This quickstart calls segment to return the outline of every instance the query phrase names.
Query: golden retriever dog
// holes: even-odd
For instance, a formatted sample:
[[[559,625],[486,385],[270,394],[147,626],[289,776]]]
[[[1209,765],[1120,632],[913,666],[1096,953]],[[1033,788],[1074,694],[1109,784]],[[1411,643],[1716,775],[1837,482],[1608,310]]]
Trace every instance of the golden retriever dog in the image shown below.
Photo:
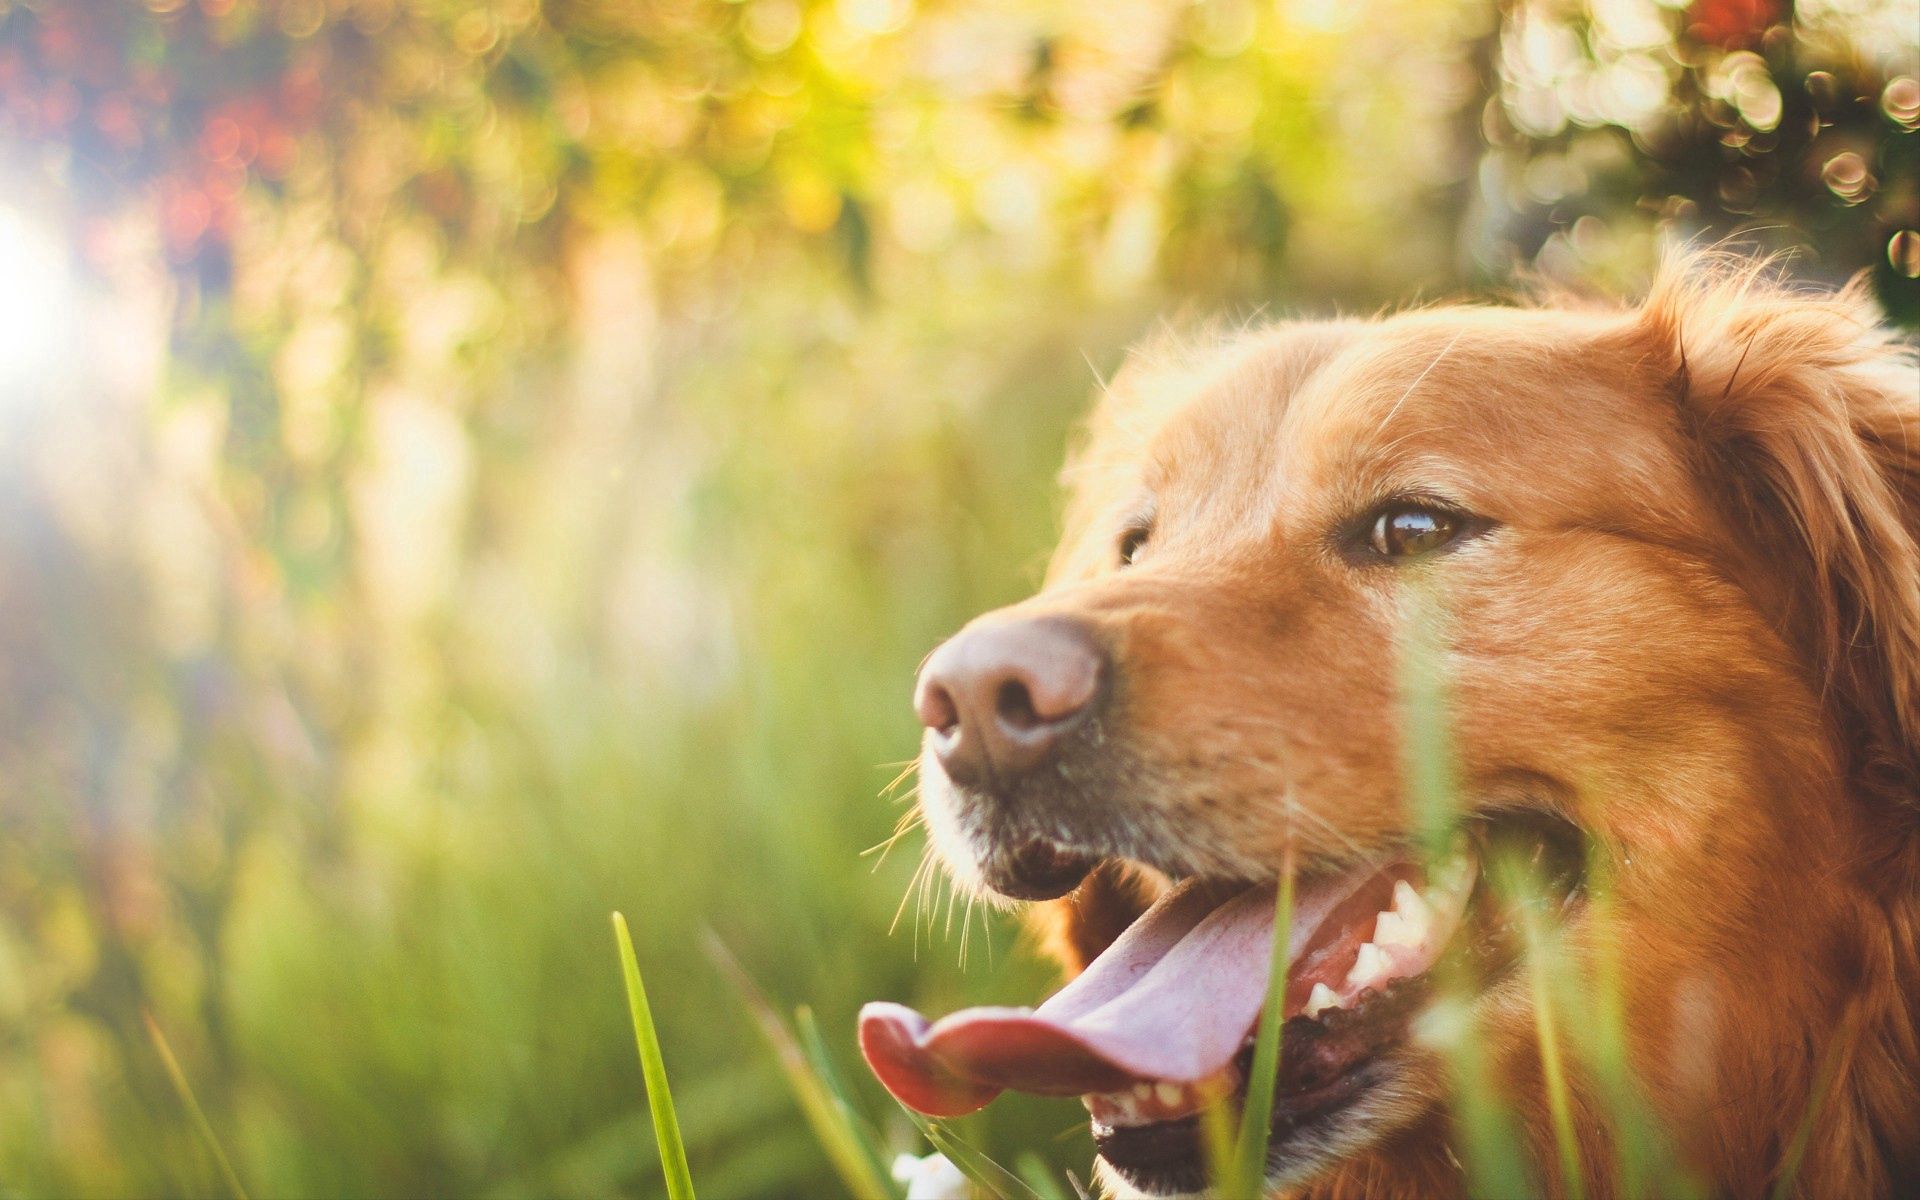
[[[1072,469],[1067,531],[1039,595],[973,621],[925,662],[914,701],[924,728],[920,803],[933,846],[960,885],[1026,903],[1073,980],[1038,1008],[974,1008],[933,1022],[896,1003],[862,1012],[861,1047],[881,1081],[910,1108],[957,1116],[1009,1089],[1084,1099],[1109,1191],[1161,1197],[1205,1188],[1203,1109],[1221,1094],[1273,1089],[1268,1181],[1278,1194],[1317,1197],[1455,1196],[1469,1191],[1466,1104],[1497,1100],[1537,1192],[1663,1195],[1686,1179],[1709,1195],[1873,1197],[1920,1196],[1920,370],[1860,288],[1810,295],[1761,270],[1697,256],[1670,265],[1641,305],[1461,306],[1255,329],[1199,347],[1137,355],[1108,389]],[[1281,1063],[1275,1079],[1247,1078],[1275,942],[1287,946]],[[1281,874],[1294,879],[1288,927],[1275,937]],[[1612,1079],[1604,1047],[1609,1012],[1620,1033]]]

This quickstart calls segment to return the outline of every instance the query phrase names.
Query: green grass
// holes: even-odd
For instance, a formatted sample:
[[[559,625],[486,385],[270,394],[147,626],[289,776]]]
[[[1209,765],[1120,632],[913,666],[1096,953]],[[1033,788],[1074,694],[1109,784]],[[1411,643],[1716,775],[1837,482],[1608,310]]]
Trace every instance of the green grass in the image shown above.
[[[1040,1200],[1038,1193],[1019,1175],[1003,1166],[956,1134],[942,1122],[930,1120],[918,1114],[910,1113],[913,1123],[935,1150],[946,1156],[963,1175],[986,1194],[999,1200]]]
[[[1069,1190],[1072,1185],[1056,1179],[1047,1163],[1035,1153],[1029,1152],[1022,1155],[1016,1163],[1016,1169],[1020,1177],[1040,1200],[1075,1200],[1079,1189]]]
[[[187,1112],[201,1141],[213,1160],[223,1183],[233,1200],[248,1200],[248,1195],[238,1176],[222,1143],[214,1131],[169,1042],[151,1014],[143,1014],[144,1024],[151,1042],[162,1063],[169,1081]]]
[[[643,1076],[653,1129],[669,1200],[694,1200],[694,1191],[686,1152],[667,1077],[664,1058],[626,921],[622,913],[614,912],[611,918],[618,950],[634,1034]]]
[[[1269,977],[1265,1001],[1259,1021],[1244,1105],[1231,1159],[1218,1184],[1222,1196],[1253,1196],[1263,1190],[1271,1131],[1274,1088],[1281,1060],[1284,1005],[1290,959],[1290,938],[1295,882],[1295,865],[1290,841],[1280,869],[1276,894]]]
[[[862,1200],[896,1200],[903,1191],[890,1180],[883,1141],[871,1123],[857,1113],[809,1007],[800,1006],[790,1027],[724,944],[709,933],[708,955],[735,987],[766,1043],[779,1061],[796,1100],[851,1195]],[[902,1109],[922,1138],[986,1194],[1002,1200],[1066,1200],[1067,1194],[1042,1161],[1030,1155],[1023,1159],[1018,1172],[1006,1168],[959,1136],[945,1123]]]
[[[1864,1006],[1856,1003],[1850,1006],[1819,1063],[1807,1106],[1785,1150],[1770,1200],[1787,1200],[1795,1194],[1795,1186],[1812,1133],[1847,1057],[1857,1046]]]
[[[1444,603],[1432,590],[1409,588],[1400,651],[1400,691],[1404,723],[1401,752],[1412,812],[1430,861],[1438,861],[1459,828],[1461,807],[1449,732],[1444,661]],[[1454,1100],[1458,1156],[1463,1164],[1471,1195],[1512,1196],[1533,1194],[1538,1186],[1523,1155],[1519,1129],[1510,1105],[1499,1095],[1486,1057],[1486,1048],[1471,1021],[1472,985],[1464,976],[1443,968],[1436,1018],[1428,1022],[1445,1059]]]
[[[1572,1200],[1585,1200],[1586,1181],[1579,1150],[1557,1016],[1555,962],[1538,911],[1541,901],[1539,888],[1507,888],[1509,894],[1519,894],[1515,906],[1520,912],[1524,961],[1529,981],[1537,1047],[1560,1167],[1561,1190]]]
[[[810,1009],[802,1007],[796,1014],[796,1028],[790,1028],[717,935],[707,935],[708,956],[732,983],[768,1048],[772,1051],[808,1124],[850,1194],[858,1200],[893,1200],[901,1191],[891,1181],[879,1135],[856,1112],[845,1087],[839,1081]]]

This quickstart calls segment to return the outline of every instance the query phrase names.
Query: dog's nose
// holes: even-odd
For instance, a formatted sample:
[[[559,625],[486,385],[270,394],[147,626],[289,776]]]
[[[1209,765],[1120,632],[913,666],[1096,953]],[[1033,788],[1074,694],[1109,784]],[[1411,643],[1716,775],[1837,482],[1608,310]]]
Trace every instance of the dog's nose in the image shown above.
[[[1063,738],[1089,712],[1107,673],[1107,657],[1088,629],[1064,617],[1036,617],[994,623],[965,630],[945,643],[929,658],[920,675],[915,695],[915,712],[932,734],[933,751],[950,778],[964,786],[990,782],[1004,786],[1050,759]]]

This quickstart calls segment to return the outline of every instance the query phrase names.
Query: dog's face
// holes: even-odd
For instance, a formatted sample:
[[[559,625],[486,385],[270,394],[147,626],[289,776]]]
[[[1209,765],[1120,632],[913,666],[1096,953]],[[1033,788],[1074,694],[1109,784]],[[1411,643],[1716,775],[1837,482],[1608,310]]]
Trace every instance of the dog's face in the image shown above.
[[[1525,805],[1587,820],[1623,845],[1648,824],[1620,811],[1656,758],[1695,754],[1701,728],[1745,692],[1735,678],[1756,644],[1779,655],[1760,612],[1718,570],[1731,541],[1691,477],[1666,389],[1592,321],[1545,312],[1417,315],[1381,326],[1285,328],[1237,346],[1165,414],[1121,394],[1080,467],[1075,517],[1050,587],[1033,601],[980,618],[976,631],[1048,615],[1090,630],[1102,656],[1102,693],[1039,770],[986,787],[953,786],[931,731],[922,787],[935,842],[958,875],[1018,892],[1003,860],[1025,834],[1145,862],[1170,875],[1268,877],[1290,838],[1309,856],[1340,857],[1408,834],[1405,689],[1410,635],[1422,609],[1444,628],[1446,696],[1463,778],[1481,804]],[[1714,824],[1717,814],[1699,808],[1662,814],[1662,837]]]
[[[1441,973],[1468,997],[1472,1036],[1547,1147],[1534,1002],[1521,962],[1521,904],[1577,972],[1594,968],[1597,937],[1611,938],[1630,1060],[1684,1157],[1723,1140],[1713,1101],[1779,1070],[1767,1038],[1831,1007],[1832,977],[1853,971],[1834,935],[1868,821],[1835,792],[1847,755],[1817,658],[1819,586],[1777,564],[1807,536],[1738,479],[1704,432],[1695,392],[1740,383],[1723,347],[1687,347],[1670,314],[1460,309],[1263,331],[1179,364],[1136,363],[1115,384],[1074,469],[1069,531],[1040,596],[978,619],[931,658],[920,681],[922,806],[934,846],[960,881],[1016,898],[1050,900],[1064,958],[1081,967],[1170,885],[1179,885],[1084,982],[1091,1000],[1034,1019],[1041,1039],[917,1044],[947,1084],[1090,1092],[1097,1141],[1114,1185],[1159,1194],[1194,1190],[1203,1178],[1194,1112],[1217,1086],[1247,1087],[1240,1038],[1184,1041],[1169,1091],[1144,1065],[1173,1022],[1246,1022],[1238,996],[1265,976],[1254,909],[1285,862],[1298,876],[1285,1040],[1269,1166],[1276,1183],[1455,1180],[1440,1130],[1447,1099],[1445,1046],[1428,1015]]]

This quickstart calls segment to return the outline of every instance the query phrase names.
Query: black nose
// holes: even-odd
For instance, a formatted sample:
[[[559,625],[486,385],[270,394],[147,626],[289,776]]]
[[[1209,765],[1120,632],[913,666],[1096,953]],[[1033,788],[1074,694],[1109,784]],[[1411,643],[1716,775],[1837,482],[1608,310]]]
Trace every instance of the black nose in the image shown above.
[[[932,734],[933,752],[951,779],[965,786],[992,783],[1003,787],[1051,759],[1064,737],[1088,714],[1108,672],[1106,655],[1087,628],[1064,617],[1039,617],[1002,621],[966,629],[945,643],[930,658],[921,672],[915,694],[915,711]]]

